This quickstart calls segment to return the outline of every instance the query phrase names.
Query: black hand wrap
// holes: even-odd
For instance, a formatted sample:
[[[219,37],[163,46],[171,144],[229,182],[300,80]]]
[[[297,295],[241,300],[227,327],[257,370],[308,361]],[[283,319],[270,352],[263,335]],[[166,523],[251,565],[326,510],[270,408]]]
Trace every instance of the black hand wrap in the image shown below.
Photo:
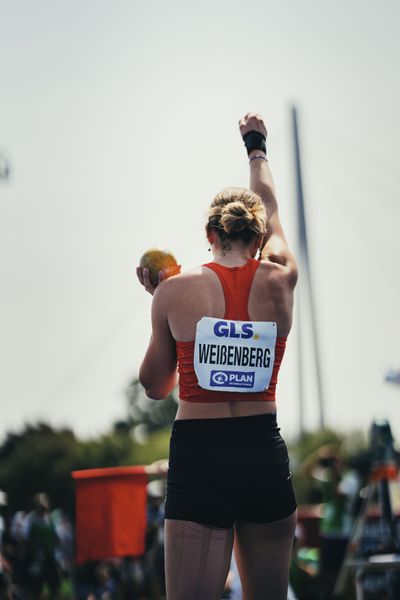
[[[249,156],[253,150],[260,150],[266,153],[266,137],[261,133],[254,130],[247,133],[243,136],[243,140]]]

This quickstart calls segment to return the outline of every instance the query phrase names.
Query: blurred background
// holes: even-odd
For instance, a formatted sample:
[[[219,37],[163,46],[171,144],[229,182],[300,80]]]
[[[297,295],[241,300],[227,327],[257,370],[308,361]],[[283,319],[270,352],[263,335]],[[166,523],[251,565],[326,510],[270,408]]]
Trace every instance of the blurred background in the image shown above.
[[[32,469],[32,456],[47,455],[45,439],[56,439],[65,458],[63,477],[73,468],[150,462],[166,455],[169,426],[176,404],[173,398],[159,408],[145,400],[135,380],[150,334],[150,298],[135,280],[135,268],[143,252],[152,245],[172,249],[184,270],[208,260],[204,226],[208,204],[219,190],[229,185],[248,186],[248,161],[238,129],[238,119],[250,110],[263,114],[268,128],[268,154],[277,189],[281,216],[291,248],[299,253],[298,216],[291,109],[297,107],[310,270],[315,310],[309,311],[308,281],[301,263],[296,317],[278,387],[279,420],[283,435],[293,446],[306,436],[317,436],[309,452],[327,440],[321,431],[321,401],[328,438],[363,447],[372,420],[388,418],[395,438],[400,436],[400,387],[391,383],[400,368],[399,274],[400,270],[400,118],[400,66],[399,5],[395,0],[301,1],[265,1],[141,2],[134,0],[0,1],[0,282],[1,445],[0,488],[10,490],[11,464],[21,439],[25,440],[23,480]],[[32,493],[44,490],[38,479],[42,465],[25,492],[12,487],[15,507],[27,508]],[[302,409],[299,404],[299,363],[303,371]],[[312,318],[319,338],[317,356],[312,337]],[[54,492],[59,505],[65,492]],[[320,363],[320,387],[315,369]]]

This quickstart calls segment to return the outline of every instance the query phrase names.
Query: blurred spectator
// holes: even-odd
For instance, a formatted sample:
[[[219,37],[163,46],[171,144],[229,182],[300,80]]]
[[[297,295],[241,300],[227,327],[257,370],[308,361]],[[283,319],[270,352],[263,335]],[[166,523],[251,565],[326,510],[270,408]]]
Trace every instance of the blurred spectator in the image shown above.
[[[318,560],[319,554],[317,549],[311,549],[303,546],[301,550],[303,533],[301,525],[297,524],[293,547],[292,558],[290,566],[289,581],[290,582],[288,600],[294,599],[301,600],[321,600],[321,595],[319,589],[319,580],[317,576],[318,570]],[[306,556],[300,550],[306,551]]]
[[[115,570],[111,564],[105,561],[101,561],[97,566],[95,572],[96,587],[95,592],[95,596],[96,600],[116,600],[116,595],[118,586],[117,575]]]
[[[329,445],[322,447],[307,460],[307,470],[317,483],[321,491],[323,506],[322,516],[320,524],[320,568],[319,575],[323,599],[331,600],[336,579],[343,561],[352,526],[354,502],[359,490],[360,482],[358,475],[353,471],[346,471],[339,453]]]
[[[34,600],[39,599],[46,583],[50,593],[52,600],[57,600],[60,583],[60,579],[55,558],[55,552],[58,541],[56,531],[49,512],[49,503],[47,495],[40,492],[33,497],[34,509],[26,516],[23,527],[24,546],[23,559],[23,569],[21,586],[23,600]]]
[[[147,485],[147,524],[146,547],[145,557],[146,575],[149,599],[154,600],[158,600],[165,596],[164,548],[164,512],[165,484],[163,480],[159,479],[155,479]]]
[[[14,598],[13,592],[16,590],[13,584],[13,576],[18,554],[18,545],[12,532],[11,521],[11,515],[7,503],[7,497],[5,493],[0,490],[0,600],[8,600]]]
[[[74,559],[74,534],[72,522],[66,514],[59,509],[55,509],[52,513],[51,517],[54,525],[57,536],[57,545],[55,549],[55,555],[56,561],[62,574],[66,576],[71,576]]]

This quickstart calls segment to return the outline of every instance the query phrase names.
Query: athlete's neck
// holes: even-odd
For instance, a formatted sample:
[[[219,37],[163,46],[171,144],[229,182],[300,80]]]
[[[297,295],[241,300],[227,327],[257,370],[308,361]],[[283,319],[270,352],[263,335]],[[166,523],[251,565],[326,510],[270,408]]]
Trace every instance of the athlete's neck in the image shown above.
[[[233,248],[228,251],[213,247],[212,251],[213,255],[214,262],[222,266],[231,267],[239,267],[243,266],[247,263],[250,258],[252,258],[249,248],[243,247],[237,248]]]

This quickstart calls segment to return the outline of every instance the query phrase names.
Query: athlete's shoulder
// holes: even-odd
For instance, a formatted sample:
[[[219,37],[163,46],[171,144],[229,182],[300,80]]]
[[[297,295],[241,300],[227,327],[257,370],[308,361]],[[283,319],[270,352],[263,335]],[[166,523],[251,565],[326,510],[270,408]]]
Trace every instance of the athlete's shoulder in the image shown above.
[[[190,269],[184,271],[177,275],[170,277],[162,283],[168,284],[171,289],[178,289],[178,288],[199,280],[199,279],[203,277],[205,269],[201,266],[197,266]]]
[[[194,285],[199,282],[204,278],[204,269],[202,266],[198,266],[170,277],[157,286],[155,293],[159,297],[165,298],[179,294],[184,290],[188,290],[188,286]]]
[[[263,259],[259,261],[258,272],[265,276],[275,275],[276,276],[282,275],[285,273],[285,269],[283,265],[279,264],[280,263],[273,262],[267,259]]]
[[[260,265],[258,270],[262,278],[267,282],[271,282],[273,281],[278,283],[287,284],[294,287],[297,281],[297,268],[294,268],[290,265],[285,264],[267,259],[260,260]]]

